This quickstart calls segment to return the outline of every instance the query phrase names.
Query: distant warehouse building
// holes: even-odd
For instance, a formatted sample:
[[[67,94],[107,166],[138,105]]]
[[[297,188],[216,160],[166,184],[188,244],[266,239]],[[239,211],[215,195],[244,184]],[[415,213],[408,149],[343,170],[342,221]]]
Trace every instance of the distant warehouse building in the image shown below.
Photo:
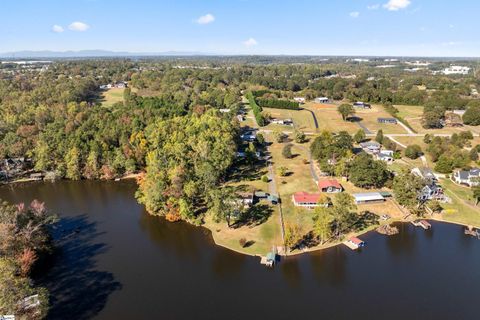
[[[384,202],[385,198],[381,193],[377,192],[373,192],[369,193],[359,193],[351,195],[354,197],[355,204],[362,204],[375,203]]]

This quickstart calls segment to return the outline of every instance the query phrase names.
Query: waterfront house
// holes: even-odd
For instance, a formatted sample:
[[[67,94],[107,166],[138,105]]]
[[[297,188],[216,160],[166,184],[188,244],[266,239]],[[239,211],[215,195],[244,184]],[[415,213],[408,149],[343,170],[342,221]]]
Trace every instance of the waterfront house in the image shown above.
[[[353,194],[355,204],[360,204],[377,203],[384,202],[385,198],[381,193],[377,192],[372,192],[368,193],[359,193]]]
[[[314,99],[314,102],[320,104],[326,104],[330,103],[330,99],[327,97],[318,97]]]
[[[336,180],[332,179],[333,180],[322,180],[318,181],[318,187],[321,192],[328,193],[339,193],[343,191],[343,188],[340,183]]]
[[[424,186],[420,192],[418,199],[422,201],[433,200],[437,200],[443,202],[446,200],[446,196],[445,196],[443,188],[435,183],[431,183]]]
[[[312,194],[305,192],[298,192],[292,195],[292,200],[295,206],[300,207],[311,209],[315,207],[322,206],[326,207],[330,204],[326,203],[320,203],[323,198],[321,194]]]
[[[476,186],[480,185],[480,169],[478,168],[473,168],[473,169],[466,171],[468,170],[460,170],[455,172],[452,177],[453,177],[453,181],[458,184],[467,185],[470,187]]]
[[[395,118],[378,118],[377,121],[378,123],[389,124],[397,124],[397,119]]]

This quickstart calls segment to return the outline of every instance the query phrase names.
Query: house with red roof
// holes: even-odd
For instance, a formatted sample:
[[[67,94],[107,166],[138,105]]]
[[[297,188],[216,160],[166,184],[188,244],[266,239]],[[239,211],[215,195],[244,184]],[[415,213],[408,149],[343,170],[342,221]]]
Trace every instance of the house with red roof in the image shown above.
[[[323,198],[321,194],[312,194],[305,192],[298,192],[292,195],[292,200],[295,206],[308,208],[311,209],[318,206],[325,206],[325,207],[329,205],[328,203],[322,204],[324,203],[320,203],[322,199]]]
[[[318,181],[318,187],[321,192],[328,193],[339,193],[343,191],[343,187],[341,185],[338,181],[334,179],[329,179],[331,180],[322,180]]]

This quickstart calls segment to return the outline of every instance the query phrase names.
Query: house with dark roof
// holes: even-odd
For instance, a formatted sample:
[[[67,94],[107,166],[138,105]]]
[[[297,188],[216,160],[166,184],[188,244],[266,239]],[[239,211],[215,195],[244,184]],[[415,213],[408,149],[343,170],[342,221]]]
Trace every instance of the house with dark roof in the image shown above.
[[[443,188],[435,183],[431,183],[424,186],[420,193],[418,197],[418,199],[423,201],[432,200],[436,200],[444,202],[446,199]]]
[[[328,179],[330,180],[319,180],[317,184],[320,191],[326,193],[339,193],[343,191],[343,187],[341,185],[338,181],[333,179]]]
[[[378,160],[386,162],[388,164],[389,164],[393,163],[394,159],[394,151],[392,150],[381,150],[376,156]]]
[[[478,168],[473,168],[475,169],[467,170],[460,170],[455,172],[452,177],[453,181],[458,184],[467,185],[470,187],[476,186],[480,185],[480,169]]]
[[[353,103],[353,107],[356,108],[366,109],[370,109],[372,108],[371,105],[363,102],[358,101],[358,102]]]
[[[378,123],[391,124],[396,124],[398,123],[397,119],[393,118],[378,118],[377,121]]]

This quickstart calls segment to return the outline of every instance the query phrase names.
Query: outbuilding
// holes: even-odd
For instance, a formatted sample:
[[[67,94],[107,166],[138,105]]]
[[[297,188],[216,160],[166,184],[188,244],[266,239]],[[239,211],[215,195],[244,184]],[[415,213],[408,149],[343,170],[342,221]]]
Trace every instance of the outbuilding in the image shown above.
[[[372,192],[370,193],[359,193],[353,194],[355,204],[362,204],[375,203],[384,202],[385,200],[384,196],[381,193],[377,192]]]
[[[398,123],[397,119],[393,118],[379,118],[377,119],[378,123],[391,124],[396,124]]]
[[[320,191],[326,193],[339,193],[343,191],[343,187],[341,185],[337,180],[332,179],[330,180],[322,180],[318,181],[318,186]]]

